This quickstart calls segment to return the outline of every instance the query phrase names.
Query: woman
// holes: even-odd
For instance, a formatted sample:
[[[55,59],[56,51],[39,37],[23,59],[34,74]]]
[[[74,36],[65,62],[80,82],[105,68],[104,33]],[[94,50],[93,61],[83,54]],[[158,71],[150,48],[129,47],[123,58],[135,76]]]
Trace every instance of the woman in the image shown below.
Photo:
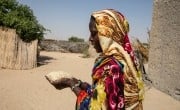
[[[92,13],[89,25],[90,32],[91,34],[89,39],[92,44],[98,53],[101,53],[99,57],[96,59],[95,64],[92,71],[92,76],[93,84],[91,85],[85,82],[80,81],[75,78],[69,80],[69,79],[65,80],[63,85],[70,87],[77,96],[76,110],[135,110],[143,110],[142,103],[144,90],[143,89],[143,84],[140,72],[130,44],[128,36],[129,26],[127,21],[124,16],[120,13],[116,11],[111,9],[106,9],[108,10],[103,10]]]

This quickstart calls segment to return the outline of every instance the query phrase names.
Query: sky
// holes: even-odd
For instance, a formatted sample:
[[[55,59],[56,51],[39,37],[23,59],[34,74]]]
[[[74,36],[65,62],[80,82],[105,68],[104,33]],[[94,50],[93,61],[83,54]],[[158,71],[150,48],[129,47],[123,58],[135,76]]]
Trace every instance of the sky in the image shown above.
[[[25,4],[29,6],[33,11],[33,12],[40,24],[41,24],[46,28],[52,31],[46,33],[44,38],[48,39],[63,40],[67,40],[72,36],[76,36],[83,39],[88,40],[90,34],[89,29],[89,23],[90,17],[92,12],[104,9],[113,9],[117,10],[123,14],[126,18],[128,21],[130,26],[130,30],[129,34],[130,38],[137,38],[141,40],[139,41],[146,42],[147,42],[148,38],[149,38],[146,30],[151,28],[152,16],[152,12],[153,0],[18,0],[19,3]]]

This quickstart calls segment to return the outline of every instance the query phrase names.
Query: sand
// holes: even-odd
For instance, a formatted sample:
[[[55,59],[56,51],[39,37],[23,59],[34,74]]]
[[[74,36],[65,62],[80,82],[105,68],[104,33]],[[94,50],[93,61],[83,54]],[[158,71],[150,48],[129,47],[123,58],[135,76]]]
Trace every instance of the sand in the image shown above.
[[[75,107],[76,97],[72,91],[68,88],[61,90],[57,90],[46,80],[45,75],[52,71],[56,71],[60,70],[65,71],[82,80],[91,83],[91,70],[94,62],[94,58],[81,58],[82,54],[63,53],[53,52],[41,52],[41,59],[39,62],[40,65],[37,68],[28,70],[18,70],[0,69],[0,110],[74,110]],[[150,88],[146,87],[146,91],[144,103],[144,110],[180,110],[180,102],[165,94],[152,87]]]

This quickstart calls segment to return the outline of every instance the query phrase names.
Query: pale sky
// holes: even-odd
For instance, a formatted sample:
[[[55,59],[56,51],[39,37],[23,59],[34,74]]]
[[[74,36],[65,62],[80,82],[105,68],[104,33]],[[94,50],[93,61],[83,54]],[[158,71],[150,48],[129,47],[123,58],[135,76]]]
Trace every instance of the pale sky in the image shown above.
[[[152,16],[152,9],[153,1],[151,0],[18,0],[20,3],[28,5],[33,11],[39,22],[41,24],[46,28],[52,31],[51,32],[47,34],[46,33],[45,38],[51,39],[62,40],[67,40],[69,37],[74,36],[88,40],[89,34],[89,30],[88,26],[91,13],[98,10],[110,8],[110,9],[114,9],[119,11],[125,16],[128,21],[130,25],[130,30],[129,34],[130,38],[135,37],[139,38],[142,42],[147,42],[148,36],[147,32],[147,28],[149,29],[151,28]]]

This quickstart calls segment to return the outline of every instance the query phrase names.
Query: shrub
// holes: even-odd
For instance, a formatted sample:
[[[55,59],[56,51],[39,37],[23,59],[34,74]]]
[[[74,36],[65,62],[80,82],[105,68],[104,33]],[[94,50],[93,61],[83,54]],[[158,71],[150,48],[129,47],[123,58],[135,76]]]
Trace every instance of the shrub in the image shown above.
[[[73,36],[69,38],[68,41],[73,42],[84,42],[84,39]]]
[[[36,39],[42,39],[44,35],[44,32],[47,31],[41,24],[39,24],[36,18],[33,13],[33,11],[26,5],[19,4],[16,0],[0,0],[0,26],[8,27],[11,28],[16,29],[17,34],[20,36],[23,41],[29,42]]]

